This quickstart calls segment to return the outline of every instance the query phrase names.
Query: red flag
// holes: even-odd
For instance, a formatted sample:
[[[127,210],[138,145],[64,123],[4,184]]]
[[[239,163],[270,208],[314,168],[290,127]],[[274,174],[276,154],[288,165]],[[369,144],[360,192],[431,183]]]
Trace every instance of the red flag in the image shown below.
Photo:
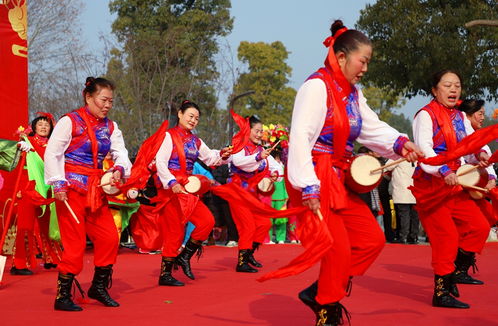
[[[166,119],[156,132],[143,142],[139,150],[131,171],[131,175],[125,184],[120,187],[121,190],[126,193],[130,188],[143,189],[150,175],[148,168],[150,163],[153,161],[164,139],[168,126],[168,122]]]
[[[431,165],[441,165],[454,160],[458,158],[469,154],[477,152],[486,144],[498,138],[498,125],[494,125],[477,130],[465,138],[457,144],[457,148],[450,152],[445,152],[430,158],[419,159],[420,162]],[[498,162],[498,156],[495,152],[490,159],[490,163]]]
[[[244,118],[236,113],[234,112],[233,108],[229,111],[240,130],[238,133],[233,136],[232,141],[232,147],[233,145],[232,153],[237,153],[243,149],[249,141],[250,131],[250,125],[248,119]]]

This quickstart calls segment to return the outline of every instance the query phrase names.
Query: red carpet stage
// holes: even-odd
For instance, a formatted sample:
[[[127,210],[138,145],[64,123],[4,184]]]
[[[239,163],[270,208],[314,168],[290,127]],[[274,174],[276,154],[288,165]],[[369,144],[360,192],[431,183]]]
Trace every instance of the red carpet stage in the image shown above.
[[[54,312],[53,305],[56,287],[56,270],[46,271],[39,267],[33,276],[11,276],[8,272],[0,289],[0,325],[155,325],[203,326],[254,325],[289,326],[296,325],[314,325],[313,313],[297,299],[297,293],[316,279],[317,267],[295,277],[259,283],[254,280],[259,274],[249,274],[235,273],[236,248],[206,247],[204,257],[198,262],[193,260],[193,269],[197,279],[191,282],[178,270],[175,275],[188,284],[178,288],[157,286],[160,261],[159,255],[142,255],[128,249],[122,249],[115,269],[112,295],[122,306],[118,308],[107,308],[94,301],[83,304],[84,312]],[[433,276],[429,266],[430,248],[424,245],[387,245],[378,260],[365,276],[355,278],[351,297],[342,301],[352,314],[352,326],[399,325],[477,325],[481,326],[498,325],[498,243],[488,243],[482,256],[477,259],[480,272],[476,276],[487,283],[483,286],[460,285],[461,299],[471,304],[471,310],[461,310],[434,308],[430,306],[432,291]],[[265,264],[263,271],[269,271],[287,262],[302,247],[295,245],[265,245],[256,256]],[[84,273],[78,278],[84,289],[88,289],[93,272],[92,257],[89,253],[86,257]]]

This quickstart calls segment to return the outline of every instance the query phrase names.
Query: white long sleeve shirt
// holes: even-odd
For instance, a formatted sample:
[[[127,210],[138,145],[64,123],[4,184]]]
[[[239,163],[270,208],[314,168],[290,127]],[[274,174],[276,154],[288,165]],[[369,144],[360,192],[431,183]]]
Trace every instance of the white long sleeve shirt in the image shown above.
[[[422,109],[415,117],[413,123],[413,129],[414,141],[420,148],[427,158],[433,157],[437,155],[433,148],[434,147],[433,138],[433,122],[429,113]],[[421,163],[420,165],[423,171],[437,177],[441,177],[440,171],[441,165],[437,166],[434,166]],[[466,116],[464,114],[464,123],[466,134],[468,135],[472,134],[474,130]],[[478,163],[473,154],[460,158],[461,163],[465,165],[465,162],[474,163]],[[487,168],[488,173],[496,178],[496,175],[492,167]],[[490,154],[489,147],[485,146],[483,150],[487,149]]]
[[[72,139],[72,122],[70,118],[64,115],[57,123],[48,142],[44,157],[45,167],[44,175],[47,184],[51,185],[59,181],[66,181],[64,163],[65,165],[64,155],[70,144]],[[115,122],[113,122],[114,126],[113,132],[110,137],[111,144],[110,153],[115,165],[123,167],[124,171],[124,177],[129,177],[132,165],[128,157],[128,152],[125,145],[122,133]]]
[[[289,148],[288,175],[289,180],[294,187],[299,189],[321,184],[314,170],[311,152],[324,126],[327,112],[327,93],[325,83],[319,79],[312,79],[305,82],[298,91],[295,101],[292,119]],[[377,114],[370,109],[362,93],[359,89],[359,109],[362,121],[361,133],[356,140],[384,157],[395,159],[399,158],[392,148],[399,136],[405,136],[378,118]]]
[[[157,173],[162,184],[164,189],[168,189],[172,182],[177,180],[173,174],[169,169],[169,161],[171,157],[173,146],[172,138],[169,132],[166,132],[164,139],[155,157]],[[210,166],[225,164],[230,161],[230,158],[226,160],[222,160],[220,156],[220,151],[211,149],[200,139],[200,145],[198,149],[199,154],[198,158],[207,165]]]

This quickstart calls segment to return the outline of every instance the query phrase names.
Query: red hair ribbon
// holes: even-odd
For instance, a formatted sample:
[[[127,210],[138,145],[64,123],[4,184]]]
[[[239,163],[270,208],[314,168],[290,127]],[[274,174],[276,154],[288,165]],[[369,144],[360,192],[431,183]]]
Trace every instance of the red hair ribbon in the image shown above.
[[[343,27],[337,31],[336,32],[334,36],[330,36],[325,39],[323,43],[325,47],[329,47],[333,45],[333,41],[334,41],[341,35],[346,31],[348,30],[347,27]]]

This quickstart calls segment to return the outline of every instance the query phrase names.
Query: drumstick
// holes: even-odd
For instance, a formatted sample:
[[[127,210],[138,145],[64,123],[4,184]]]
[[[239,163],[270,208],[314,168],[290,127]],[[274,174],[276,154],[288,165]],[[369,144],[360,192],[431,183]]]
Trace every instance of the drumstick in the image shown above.
[[[475,165],[471,167],[458,173],[457,176],[461,176],[469,173],[479,168],[481,166],[477,165]]]
[[[278,140],[272,147],[271,146],[270,153],[276,148],[281,141],[282,140]]]
[[[318,208],[317,213],[317,214],[320,220],[323,221],[323,216],[320,210]]]
[[[384,169],[403,162],[407,160],[406,158],[403,158],[399,159],[390,163],[375,169],[372,170],[371,169],[370,174],[376,173],[374,172],[380,171]]]
[[[102,187],[112,185],[112,183],[111,182],[107,182],[109,183],[100,184],[96,187]]]
[[[459,183],[460,186],[472,189],[483,192],[488,193],[489,191],[488,189],[476,186],[461,184],[463,183]]]
[[[70,212],[72,216],[77,223],[78,224],[80,224],[80,222],[76,215],[69,204],[67,200],[64,200],[64,202],[67,208]]]

